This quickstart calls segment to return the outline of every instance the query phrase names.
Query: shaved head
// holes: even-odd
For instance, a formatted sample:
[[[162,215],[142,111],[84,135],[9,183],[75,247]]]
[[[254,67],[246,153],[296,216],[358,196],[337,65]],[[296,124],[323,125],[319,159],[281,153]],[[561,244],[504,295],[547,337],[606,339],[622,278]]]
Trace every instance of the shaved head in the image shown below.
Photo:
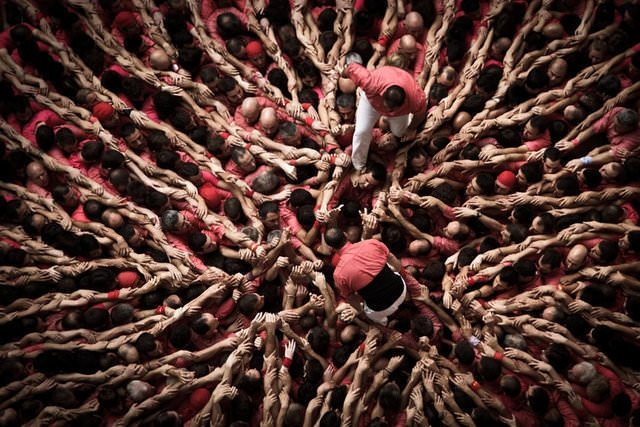
[[[340,77],[338,83],[339,88],[342,93],[352,94],[355,93],[356,87],[354,82],[350,79]]]
[[[568,65],[567,61],[562,58],[555,58],[550,64],[547,73],[551,85],[555,85],[563,81],[567,73]]]
[[[48,173],[45,167],[42,162],[38,161],[32,161],[27,165],[26,169],[26,173],[29,179],[39,186],[46,186],[49,182],[49,178]]]
[[[407,33],[413,35],[416,39],[420,38],[424,30],[424,21],[422,17],[418,12],[413,11],[408,13],[405,17],[405,25]]]
[[[576,244],[568,253],[566,259],[566,270],[570,272],[578,270],[584,263],[587,257],[589,251],[585,246],[581,244]]]
[[[259,122],[263,129],[266,135],[270,137],[274,135],[278,130],[279,123],[275,109],[268,107],[263,109],[260,115]]]
[[[157,70],[166,71],[170,69],[171,65],[171,61],[170,57],[166,53],[166,52],[160,49],[155,49],[151,54],[149,58],[151,67]]]
[[[243,100],[241,107],[241,111],[243,116],[249,124],[254,124],[258,120],[260,113],[259,108],[259,104],[256,97],[250,97]]]

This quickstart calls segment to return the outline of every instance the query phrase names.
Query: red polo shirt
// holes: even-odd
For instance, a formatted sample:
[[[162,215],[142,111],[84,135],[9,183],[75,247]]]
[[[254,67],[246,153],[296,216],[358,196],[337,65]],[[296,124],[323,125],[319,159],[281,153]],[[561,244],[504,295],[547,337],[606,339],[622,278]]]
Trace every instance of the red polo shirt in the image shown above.
[[[334,281],[342,297],[345,298],[368,285],[380,272],[386,264],[389,251],[387,247],[381,242],[373,239],[369,239],[354,244],[347,248],[342,254],[334,272]]]

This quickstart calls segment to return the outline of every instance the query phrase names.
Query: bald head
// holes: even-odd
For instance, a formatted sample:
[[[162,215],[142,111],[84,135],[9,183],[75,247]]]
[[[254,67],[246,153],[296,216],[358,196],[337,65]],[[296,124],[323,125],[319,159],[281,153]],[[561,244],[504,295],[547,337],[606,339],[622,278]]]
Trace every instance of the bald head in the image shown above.
[[[454,68],[450,66],[445,66],[442,70],[438,77],[437,82],[442,85],[446,87],[450,87],[454,84],[456,77],[456,72]]]
[[[564,79],[567,73],[568,65],[566,60],[562,58],[555,58],[550,64],[548,69],[547,74],[549,78],[550,85],[555,85],[561,83]]]
[[[566,259],[566,269],[569,273],[577,270],[581,268],[585,261],[587,257],[589,251],[585,246],[581,244],[576,244],[568,253]]]
[[[260,112],[259,122],[263,129],[266,135],[270,137],[274,135],[278,130],[279,125],[277,115],[275,109],[268,107]]]
[[[149,58],[150,63],[152,68],[162,71],[166,71],[170,69],[171,65],[171,60],[169,56],[164,51],[160,49],[155,49],[151,54]]]
[[[350,79],[341,77],[340,79],[339,77],[338,84],[339,88],[342,93],[351,94],[355,93],[356,87],[354,82]]]
[[[462,112],[457,113],[453,121],[453,127],[455,131],[458,131],[466,124],[472,119],[470,113],[464,111]]]
[[[40,186],[44,186],[48,185],[49,181],[49,177],[46,169],[44,165],[39,161],[33,161],[28,164],[26,168],[26,172],[27,176],[31,181]]]
[[[244,99],[241,106],[241,111],[243,116],[249,124],[254,124],[258,120],[260,113],[259,108],[259,104],[256,97],[249,97]]]
[[[553,23],[546,24],[543,28],[542,33],[547,39],[552,40],[559,39],[564,36],[564,30],[560,22],[551,22]]]
[[[413,11],[408,13],[405,17],[405,25],[407,33],[412,35],[415,39],[420,39],[424,30],[424,21],[422,17],[418,12]]]

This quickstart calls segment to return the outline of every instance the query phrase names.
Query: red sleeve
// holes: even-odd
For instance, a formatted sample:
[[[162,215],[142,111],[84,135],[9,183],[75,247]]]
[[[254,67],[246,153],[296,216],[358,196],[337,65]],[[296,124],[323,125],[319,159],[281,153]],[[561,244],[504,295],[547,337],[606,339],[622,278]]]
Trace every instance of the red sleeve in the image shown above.
[[[351,186],[349,174],[344,174],[339,184],[330,200],[328,204],[328,209],[330,210],[336,207],[339,201],[350,184]]]
[[[225,319],[230,316],[233,311],[235,308],[235,301],[231,298],[229,298],[226,300],[219,306],[214,315],[220,320]]]
[[[63,124],[64,120],[54,112],[47,109],[48,110],[43,110],[35,114],[35,115],[24,128],[22,132],[23,136],[29,140],[33,144],[35,144],[36,138],[36,132],[38,124],[42,122],[51,127]]]
[[[617,374],[605,367],[599,364],[595,364],[595,367],[598,373],[604,377],[609,381],[610,387],[610,395],[614,396],[623,392],[624,388]]]
[[[610,120],[614,113],[617,114],[617,112],[621,109],[617,108],[616,108],[605,114],[602,118],[595,122],[592,126],[593,131],[596,133],[600,133],[605,131]]]
[[[554,392],[553,397],[556,404],[558,410],[562,416],[564,420],[564,427],[579,427],[581,424],[579,419],[577,415],[574,411],[570,404],[565,400],[556,392]]]
[[[366,68],[359,64],[355,63],[351,63],[347,68],[347,74],[350,79],[354,82],[356,86],[365,87],[367,86],[371,78],[371,74]]]
[[[451,255],[459,250],[459,245],[454,241],[450,239],[442,237],[436,236],[433,239],[433,243],[432,245],[434,249],[441,254],[447,256]]]

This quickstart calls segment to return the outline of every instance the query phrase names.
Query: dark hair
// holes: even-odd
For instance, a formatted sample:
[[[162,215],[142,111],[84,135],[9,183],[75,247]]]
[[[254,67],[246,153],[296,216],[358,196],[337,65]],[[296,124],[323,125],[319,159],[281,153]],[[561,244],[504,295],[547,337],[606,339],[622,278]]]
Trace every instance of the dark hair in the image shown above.
[[[371,173],[373,178],[380,183],[384,183],[387,177],[387,173],[386,168],[382,164],[375,162],[368,164],[368,169]]]
[[[312,349],[317,353],[321,355],[325,355],[329,347],[330,341],[329,335],[327,331],[321,327],[318,326],[313,328],[309,331],[308,338],[309,343]]]
[[[575,175],[566,175],[561,177],[557,180],[556,187],[561,192],[563,196],[576,196],[580,194],[580,188],[579,183]]]
[[[417,316],[411,320],[412,326],[411,330],[415,337],[420,337],[425,336],[431,339],[434,331],[432,321],[428,318],[424,316]]]
[[[46,152],[50,150],[54,146],[55,142],[55,138],[53,130],[50,126],[46,125],[42,125],[37,128],[35,136],[36,142],[38,146],[41,150]],[[68,128],[63,128],[60,130],[67,129]]]
[[[241,297],[238,301],[238,309],[240,313],[246,316],[252,316],[255,312],[258,302],[258,295],[251,293],[253,294],[246,294]]]
[[[475,353],[472,345],[466,340],[461,340],[456,343],[454,347],[454,353],[459,362],[464,365],[470,365],[475,359]]]
[[[123,167],[125,162],[125,158],[123,154],[116,150],[110,149],[106,149],[102,155],[101,163],[103,168],[108,169],[113,169]]]
[[[407,246],[407,241],[405,235],[406,233],[404,229],[398,226],[392,224],[387,226],[382,229],[381,237],[382,241],[389,249],[394,255],[399,256],[406,250]]]
[[[83,159],[87,162],[97,162],[101,157],[104,151],[104,143],[100,141],[89,141],[82,148],[81,152]]]
[[[383,95],[384,100],[389,108],[394,109],[398,108],[404,104],[406,96],[406,94],[403,88],[397,85],[393,85],[386,89]]]
[[[600,263],[608,264],[612,262],[617,258],[619,251],[619,247],[616,241],[608,240],[602,240],[598,245],[600,252]]]
[[[97,331],[102,331],[108,329],[109,319],[109,314],[107,310],[103,308],[92,307],[84,312],[83,317],[84,325],[88,328]]]
[[[540,258],[540,262],[549,265],[551,269],[555,269],[559,267],[562,261],[562,257],[561,253],[556,250],[552,248],[546,248]]]
[[[545,352],[546,357],[549,363],[560,373],[564,373],[569,367],[572,363],[571,355],[567,347],[562,344],[552,343],[547,348]]]
[[[191,342],[190,328],[184,323],[178,323],[171,328],[169,332],[168,337],[169,341],[174,348],[179,349],[184,349],[188,347]]]
[[[497,379],[500,375],[502,371],[502,367],[501,362],[491,357],[483,356],[480,360],[479,367],[478,365],[479,372],[485,380],[489,381],[493,381]]]
[[[147,332],[143,332],[137,339],[134,344],[134,345],[139,352],[143,354],[148,354],[152,352],[156,349],[156,342],[155,337],[151,334]]]
[[[480,172],[476,177],[476,182],[481,191],[481,195],[489,196],[493,195],[495,191],[495,177],[488,173],[484,172]]]
[[[550,403],[550,399],[549,395],[546,390],[538,386],[534,386],[529,395],[528,393],[528,401],[529,405],[535,414],[544,415],[547,411]]]
[[[325,232],[324,238],[326,243],[333,248],[338,249],[342,247],[346,242],[346,237],[342,229],[338,228],[328,228]]]
[[[121,303],[116,305],[112,308],[110,314],[112,326],[117,326],[129,323],[133,319],[134,309],[132,305],[127,303]]]

